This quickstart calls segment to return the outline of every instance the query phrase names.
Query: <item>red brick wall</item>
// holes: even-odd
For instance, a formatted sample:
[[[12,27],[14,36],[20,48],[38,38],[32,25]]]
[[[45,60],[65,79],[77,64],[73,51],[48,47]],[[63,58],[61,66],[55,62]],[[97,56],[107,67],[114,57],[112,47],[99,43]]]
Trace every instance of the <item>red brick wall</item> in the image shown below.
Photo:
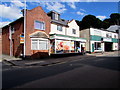
[[[3,28],[2,29],[2,52],[3,54],[7,54],[10,55],[10,46],[9,33],[9,27],[7,26]]]
[[[12,26],[15,28],[15,32],[12,36],[13,41],[12,39],[13,42],[13,55],[17,57],[21,55],[19,54],[22,54],[23,48],[23,44],[20,44],[20,34],[22,34],[24,29],[24,22],[23,21],[25,20],[22,19],[18,21]]]
[[[18,20],[11,24],[14,28],[15,29],[15,33],[13,34],[12,35],[13,48],[12,49],[13,56],[17,56],[16,57],[20,56],[20,55],[22,52],[22,47],[23,47],[21,43],[20,45],[20,34],[24,33],[23,32],[23,18],[19,20]],[[3,28],[2,31],[2,52],[3,54],[7,54],[10,55],[10,46],[9,31],[9,26],[7,26]]]
[[[25,37],[26,43],[26,56],[40,57],[47,53],[48,56],[48,50],[37,50],[35,51],[31,50],[31,40],[29,35],[34,32],[36,31],[38,31],[34,29],[34,20],[43,21],[45,22],[45,30],[42,32],[44,32],[49,35],[50,29],[50,22],[51,20],[40,6],[38,7],[37,7],[31,10],[27,10],[26,19],[26,39]],[[20,44],[20,33],[21,35],[24,31],[24,19],[22,18],[23,19],[18,19],[18,20],[12,23],[13,27],[15,28],[15,32],[12,36],[13,48],[13,55],[16,56],[20,56],[20,55],[23,51],[23,44]],[[1,53],[6,54],[10,55],[10,47],[9,32],[9,26],[7,26],[3,28],[2,37],[2,48],[3,52]],[[40,31],[41,31],[43,30],[39,30]]]
[[[40,6],[37,7],[31,10],[27,10],[27,12],[26,16],[27,14],[26,19],[26,55],[29,56],[36,53],[33,52],[36,52],[34,51],[32,51],[31,48],[31,40],[29,35],[34,32],[36,31],[38,31],[34,29],[34,21],[36,20],[40,21],[44,21],[45,23],[45,30],[42,32],[44,32],[49,35],[50,29],[50,21],[51,21],[50,17],[48,17],[46,13],[44,11]],[[37,52],[41,52],[44,53],[45,51],[44,52],[39,50],[40,51],[36,51],[37,54]],[[40,31],[41,31],[43,30],[39,30]],[[48,52],[47,50],[46,52]]]

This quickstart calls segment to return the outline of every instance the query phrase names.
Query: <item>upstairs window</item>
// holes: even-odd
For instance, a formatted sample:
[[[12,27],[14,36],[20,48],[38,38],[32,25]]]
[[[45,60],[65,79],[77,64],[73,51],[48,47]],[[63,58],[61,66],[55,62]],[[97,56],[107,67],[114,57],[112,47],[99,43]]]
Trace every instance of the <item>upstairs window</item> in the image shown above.
[[[115,36],[114,34],[114,38],[117,38],[116,34]]]
[[[112,38],[112,36],[109,32],[108,34],[106,34],[107,39],[108,38]]]
[[[57,29],[58,31],[62,31],[62,26],[58,25],[57,24]]]
[[[74,29],[72,29],[72,34],[76,34],[76,30]]]
[[[45,30],[45,23],[40,21],[35,21],[34,24],[34,28],[40,30]]]
[[[55,20],[58,20],[58,14],[55,14]]]

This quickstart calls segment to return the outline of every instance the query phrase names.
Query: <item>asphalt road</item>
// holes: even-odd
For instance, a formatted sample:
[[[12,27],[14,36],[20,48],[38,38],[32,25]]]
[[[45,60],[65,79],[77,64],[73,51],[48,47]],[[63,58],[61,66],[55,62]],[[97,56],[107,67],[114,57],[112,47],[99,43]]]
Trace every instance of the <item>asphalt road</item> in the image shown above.
[[[80,60],[78,59],[70,62],[53,65],[41,67],[39,66],[33,66],[24,68],[20,68],[4,71],[3,70],[2,77],[2,83],[3,89],[18,88],[119,88],[120,80],[120,62],[119,57],[114,57],[114,56],[112,57],[93,57],[85,59]]]

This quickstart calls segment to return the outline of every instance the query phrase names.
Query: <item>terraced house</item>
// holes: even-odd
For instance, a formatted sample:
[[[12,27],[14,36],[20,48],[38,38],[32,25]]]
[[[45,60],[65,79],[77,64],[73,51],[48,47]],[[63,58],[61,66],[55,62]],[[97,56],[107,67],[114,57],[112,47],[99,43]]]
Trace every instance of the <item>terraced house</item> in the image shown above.
[[[52,17],[51,18],[51,26],[50,37],[51,54],[70,53],[76,53],[78,52],[78,48],[80,48],[80,49],[79,53],[80,52],[82,51],[82,47],[85,47],[85,44],[86,40],[82,38],[80,38],[79,33],[79,27],[76,22],[75,20],[70,20],[72,21],[65,20],[60,18],[60,14],[54,11],[52,11],[48,13],[48,16]]]
[[[79,27],[76,22],[75,20],[68,21],[60,18],[60,14],[56,12],[52,11],[48,13],[44,12],[43,8],[39,6],[35,8],[34,8],[31,10],[22,10],[24,16],[12,22],[8,25],[3,27],[2,30],[2,42],[3,40],[2,47],[2,53],[5,54],[12,56],[18,57],[23,56],[29,58],[37,58],[44,57],[48,56],[52,54],[63,53],[73,53],[78,52],[77,47],[85,47],[85,44],[86,40],[79,37]]]
[[[116,32],[106,30],[100,29],[90,28],[88,29],[80,30],[80,35],[82,38],[86,38],[87,42],[86,40],[86,51],[91,53],[92,52],[100,52],[109,51],[118,50],[118,33]]]
[[[18,57],[23,56],[29,58],[39,58],[49,56],[52,54],[56,54],[73,53],[84,53],[86,47],[86,51],[91,52],[98,52],[105,51],[118,50],[118,35],[116,32],[112,32],[104,30],[96,29],[92,28],[79,31],[81,29],[80,28],[76,22],[76,20],[67,20],[61,19],[60,14],[54,11],[50,11],[49,13],[44,12],[43,8],[39,6],[30,10],[22,10],[24,16],[7,25],[2,28],[2,54],[6,54],[12,56]]]

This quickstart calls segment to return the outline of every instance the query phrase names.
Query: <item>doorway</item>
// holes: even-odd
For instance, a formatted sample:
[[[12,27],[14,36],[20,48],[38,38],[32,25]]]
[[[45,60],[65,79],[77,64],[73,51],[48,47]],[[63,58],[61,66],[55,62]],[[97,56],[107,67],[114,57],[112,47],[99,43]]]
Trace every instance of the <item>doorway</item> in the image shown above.
[[[105,42],[105,47],[104,47],[106,52],[107,51],[109,51],[107,52],[112,51],[113,43],[111,42]]]

